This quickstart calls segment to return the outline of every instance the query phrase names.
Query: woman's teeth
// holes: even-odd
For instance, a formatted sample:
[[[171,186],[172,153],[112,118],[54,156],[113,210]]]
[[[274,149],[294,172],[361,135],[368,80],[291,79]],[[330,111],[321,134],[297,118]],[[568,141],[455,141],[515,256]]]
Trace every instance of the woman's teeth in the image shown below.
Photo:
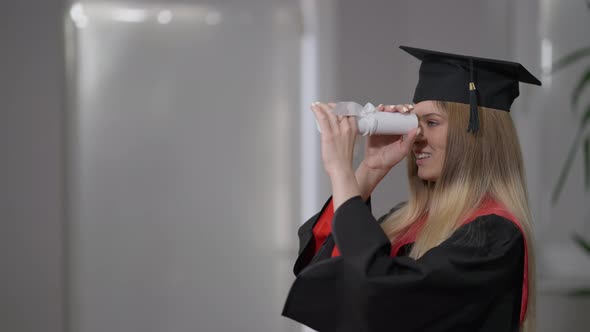
[[[419,153],[421,154],[417,154],[416,157],[418,160],[423,159],[429,158],[432,155],[429,153]]]

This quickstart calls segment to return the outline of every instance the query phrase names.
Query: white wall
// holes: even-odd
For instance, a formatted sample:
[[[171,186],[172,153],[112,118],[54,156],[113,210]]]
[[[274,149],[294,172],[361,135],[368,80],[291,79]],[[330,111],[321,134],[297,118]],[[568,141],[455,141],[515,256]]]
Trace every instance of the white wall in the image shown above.
[[[72,86],[75,103],[69,118],[69,223],[70,329],[77,332],[179,331],[284,331],[297,325],[279,316],[292,275],[291,264],[296,248],[294,234],[301,218],[299,172],[299,114],[301,14],[297,1],[251,0],[227,3],[195,1],[190,4],[177,2],[143,5],[90,1],[81,4],[89,25],[76,29],[75,38],[67,41],[77,52]],[[160,24],[156,18],[167,9],[172,15],[170,23]]]
[[[62,331],[64,326],[63,268],[64,192],[63,134],[64,126],[64,74],[62,24],[62,13],[65,6],[62,0],[33,1],[29,0],[3,1],[0,15],[0,227],[0,330],[15,332]]]

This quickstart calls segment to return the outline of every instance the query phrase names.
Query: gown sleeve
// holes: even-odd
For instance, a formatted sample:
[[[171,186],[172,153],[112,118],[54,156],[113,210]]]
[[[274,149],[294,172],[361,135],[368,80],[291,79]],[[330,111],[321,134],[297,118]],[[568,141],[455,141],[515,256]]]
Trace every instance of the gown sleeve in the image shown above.
[[[341,256],[325,260],[304,269],[298,275],[290,291],[282,314],[319,331],[459,331],[476,330],[463,326],[475,320],[483,320],[502,294],[520,292],[524,259],[524,238],[517,226],[511,221],[496,215],[482,216],[461,227],[447,240],[430,250],[417,260],[407,257],[390,257],[390,241],[359,196],[347,200],[335,212],[332,232],[336,243],[340,249]],[[518,323],[518,307],[503,310],[517,313],[515,318]]]
[[[296,276],[302,269],[311,264],[319,261],[320,256],[329,257],[334,247],[334,243],[331,232],[332,230],[332,217],[334,213],[333,208],[332,197],[329,197],[320,211],[309,219],[298,228],[299,245],[298,256],[294,265],[293,271]],[[370,196],[364,204],[371,211],[371,200]]]

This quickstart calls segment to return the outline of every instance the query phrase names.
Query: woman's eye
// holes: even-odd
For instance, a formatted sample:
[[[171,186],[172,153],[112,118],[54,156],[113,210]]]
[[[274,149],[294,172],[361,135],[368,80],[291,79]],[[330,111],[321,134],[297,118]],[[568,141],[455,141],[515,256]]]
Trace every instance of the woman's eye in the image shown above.
[[[427,126],[430,127],[437,125],[438,123],[434,121],[427,121]]]

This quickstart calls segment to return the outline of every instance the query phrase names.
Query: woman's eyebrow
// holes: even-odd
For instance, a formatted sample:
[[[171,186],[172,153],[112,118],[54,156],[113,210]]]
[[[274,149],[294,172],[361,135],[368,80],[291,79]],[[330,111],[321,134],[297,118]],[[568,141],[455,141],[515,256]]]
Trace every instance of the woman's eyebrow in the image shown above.
[[[432,116],[441,117],[442,119],[442,115],[439,113],[427,113],[429,114],[422,115],[418,115],[418,116],[420,119],[425,118]]]

